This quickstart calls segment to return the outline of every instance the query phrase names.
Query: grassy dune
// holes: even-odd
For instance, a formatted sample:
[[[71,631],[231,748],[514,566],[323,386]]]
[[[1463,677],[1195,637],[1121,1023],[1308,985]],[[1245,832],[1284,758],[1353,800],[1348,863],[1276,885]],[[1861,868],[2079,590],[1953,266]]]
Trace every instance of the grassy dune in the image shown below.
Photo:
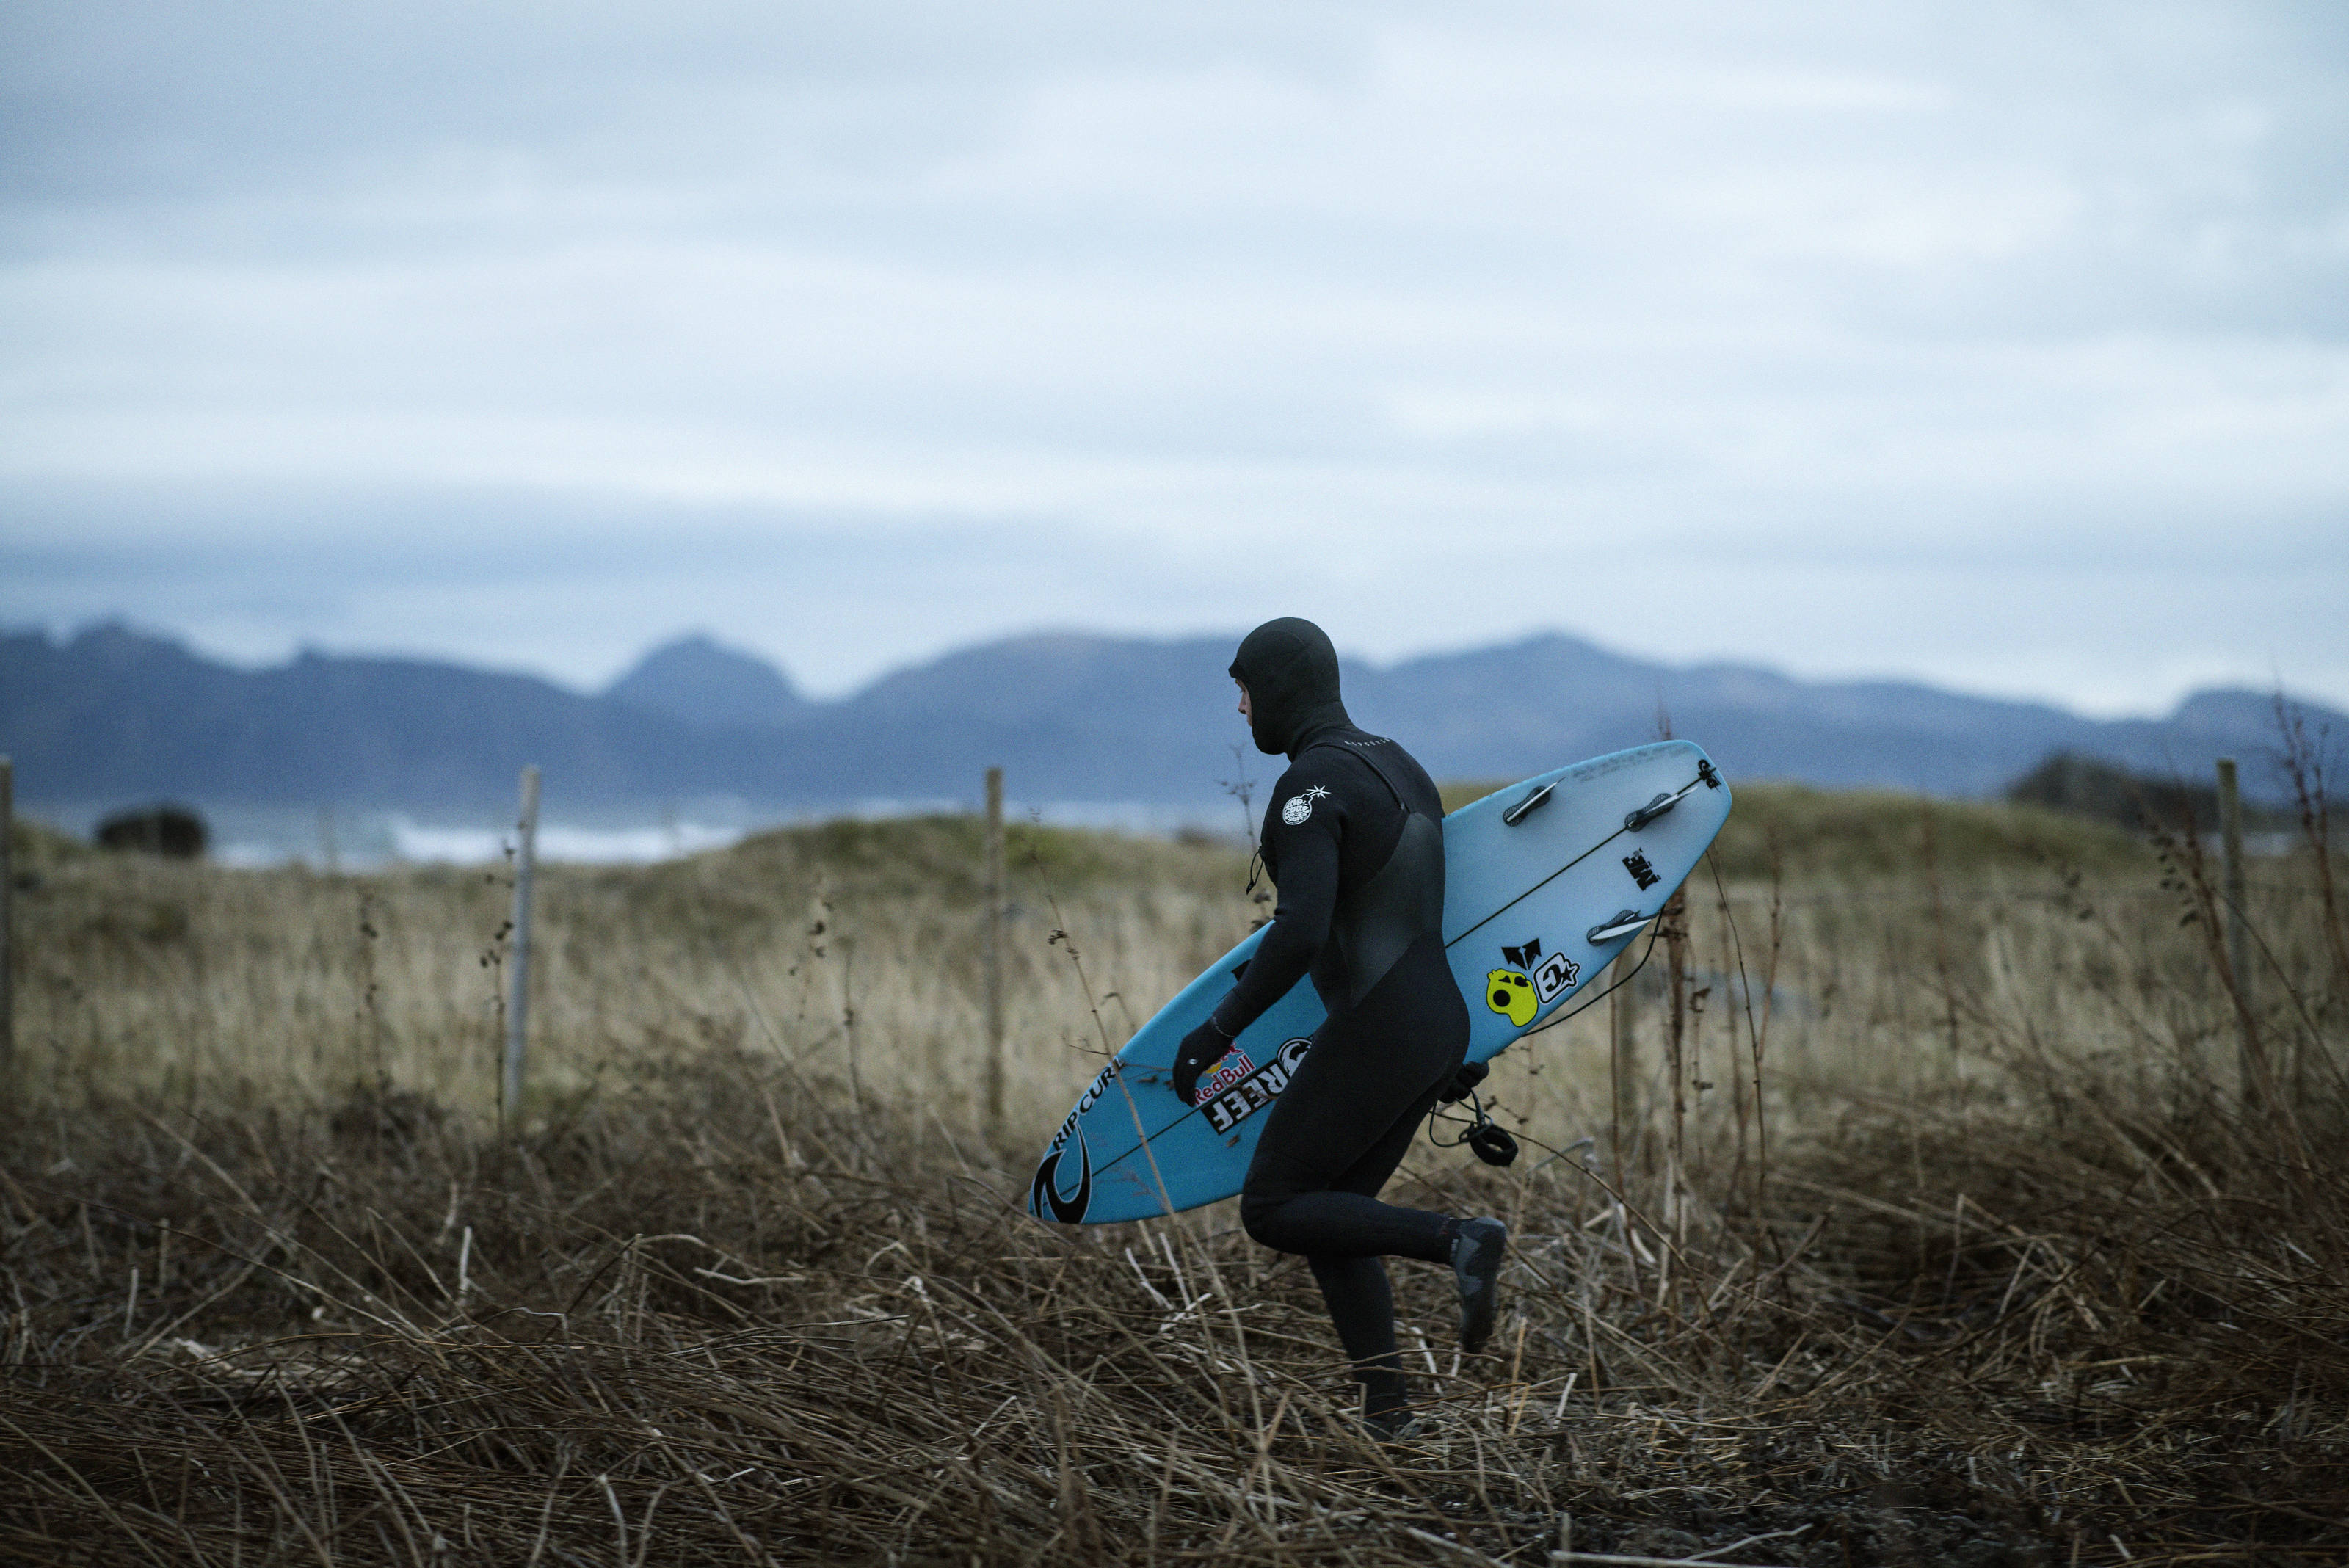
[[[2259,972],[2237,989],[2213,944],[2208,868],[2045,813],[1744,785],[1729,832],[1643,969],[1615,998],[1505,1056],[1488,1096],[1526,1154],[1504,1171],[1422,1142],[1397,1185],[1403,1199],[1503,1214],[1517,1237],[1503,1330],[1483,1356],[1453,1353],[1444,1280],[1400,1264],[1397,1299],[1430,1415],[1421,1441],[1381,1450],[1350,1434],[1333,1339],[1302,1266],[1248,1244],[1226,1205],[1146,1225],[1057,1231],[1016,1211],[1038,1146],[1104,1052],[1258,916],[1237,851],[1036,829],[1014,831],[1009,1124],[982,1123],[976,825],[953,818],[792,830],[662,867],[543,874],[532,1101],[502,1136],[493,1087],[507,888],[495,872],[236,873],[27,846],[17,1060],[0,1166],[0,1554],[39,1562],[1544,1563],[1554,1550],[1746,1563],[2313,1562],[2349,1554],[2349,1251],[2342,1067],[2349,1062],[2349,956],[2314,854],[2255,866]]]

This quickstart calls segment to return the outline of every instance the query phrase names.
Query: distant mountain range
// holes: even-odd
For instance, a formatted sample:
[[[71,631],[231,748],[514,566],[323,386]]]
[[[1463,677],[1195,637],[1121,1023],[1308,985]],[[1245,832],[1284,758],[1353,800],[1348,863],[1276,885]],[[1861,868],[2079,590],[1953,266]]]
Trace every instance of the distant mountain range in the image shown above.
[[[802,716],[809,705],[780,671],[754,656],[723,647],[703,634],[686,637],[655,649],[608,688],[604,695],[625,705],[673,718],[704,730],[780,727]]]
[[[890,674],[839,701],[810,701],[765,661],[695,637],[657,649],[601,695],[581,695],[543,680],[421,659],[303,654],[281,667],[248,671],[204,659],[171,639],[106,623],[58,641],[41,632],[0,633],[0,751],[14,756],[20,799],[74,807],[169,798],[208,805],[476,809],[507,805],[520,763],[543,768],[551,807],[667,807],[717,795],[774,808],[822,809],[877,801],[971,800],[984,766],[1004,765],[1014,799],[1216,807],[1246,736],[1226,671],[1235,636],[1161,641],[1071,633],[1023,636],[975,647]],[[2164,720],[2097,722],[2044,705],[1970,697],[1908,682],[1809,682],[1744,664],[1668,666],[1619,656],[1561,634],[1381,667],[1350,663],[1346,696],[1358,722],[1403,740],[1440,778],[1512,777],[1654,738],[1661,722],[1704,745],[1729,774],[1964,796],[1990,794],[2059,750],[2104,759],[2140,772],[2203,776],[2217,754],[2243,758],[2247,787],[2274,794],[2275,709],[2271,694],[2238,689],[2199,691]],[[2349,717],[2303,702],[2310,727],[2349,736]],[[1268,780],[1279,763],[1248,750],[1248,774]]]

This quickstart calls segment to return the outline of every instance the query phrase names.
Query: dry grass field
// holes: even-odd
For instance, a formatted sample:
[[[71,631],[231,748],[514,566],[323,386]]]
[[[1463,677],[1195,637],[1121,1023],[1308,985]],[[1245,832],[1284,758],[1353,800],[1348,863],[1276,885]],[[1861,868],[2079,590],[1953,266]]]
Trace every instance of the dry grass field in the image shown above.
[[[1007,1125],[983,1118],[977,825],[949,818],[793,830],[654,868],[542,871],[530,1096],[501,1128],[495,1074],[508,888],[499,871],[235,872],[31,845],[20,855],[18,1041],[0,1151],[0,1558],[48,1563],[1431,1563],[1691,1561],[1724,1564],[2311,1563],[2349,1560],[2349,955],[2330,861],[2313,849],[2253,866],[2254,973],[2228,969],[2211,867],[2096,827],[2026,811],[1751,786],[1680,915],[1617,996],[1505,1056],[1487,1093],[1526,1154],[1505,1170],[1422,1141],[1396,1187],[1409,1199],[1505,1216],[1516,1239],[1502,1332],[1479,1357],[1449,1349],[1448,1281],[1400,1264],[1397,1294],[1428,1417],[1412,1443],[1381,1449],[1350,1429],[1335,1342],[1304,1268],[1248,1243],[1227,1204],[1148,1224],[1059,1231],[1019,1210],[1034,1155],[1102,1055],[1257,916],[1237,851],[1029,828],[1014,831]]]

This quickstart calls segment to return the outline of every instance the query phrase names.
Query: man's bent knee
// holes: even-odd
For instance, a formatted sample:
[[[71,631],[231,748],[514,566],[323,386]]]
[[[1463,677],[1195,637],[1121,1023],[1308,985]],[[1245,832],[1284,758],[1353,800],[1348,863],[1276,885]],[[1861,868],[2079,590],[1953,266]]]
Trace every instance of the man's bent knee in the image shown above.
[[[1288,1196],[1252,1187],[1243,1189],[1240,1210],[1243,1229],[1253,1241],[1275,1251],[1296,1251],[1302,1249],[1286,1243],[1285,1228],[1279,1220]]]

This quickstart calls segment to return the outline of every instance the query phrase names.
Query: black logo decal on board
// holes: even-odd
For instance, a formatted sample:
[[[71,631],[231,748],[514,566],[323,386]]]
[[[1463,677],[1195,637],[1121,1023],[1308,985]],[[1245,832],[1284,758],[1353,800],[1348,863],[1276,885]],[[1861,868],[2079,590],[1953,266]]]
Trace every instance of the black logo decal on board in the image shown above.
[[[1644,890],[1656,885],[1661,879],[1642,850],[1636,850],[1630,855],[1623,857],[1622,864],[1634,879],[1640,889]]]
[[[1059,1168],[1068,1149],[1065,1144],[1056,1146],[1038,1166],[1031,1190],[1030,1210],[1040,1219],[1044,1217],[1048,1208],[1051,1217],[1064,1223],[1081,1223],[1090,1206],[1092,1190],[1089,1147],[1081,1130],[1074,1133],[1075,1148],[1081,1162],[1076,1192],[1071,1199],[1063,1199],[1058,1187]]]
[[[1532,977],[1539,1001],[1546,1005],[1576,983],[1579,974],[1579,965],[1561,954],[1553,953],[1537,966]]]
[[[1080,1118],[1096,1104],[1119,1070],[1114,1061],[1099,1073],[1058,1129],[1032,1179],[1030,1201],[1030,1212],[1040,1220],[1048,1216],[1065,1223],[1081,1223],[1090,1207],[1092,1187],[1089,1146],[1079,1126]],[[1072,1138],[1080,1163],[1074,1195],[1064,1199],[1061,1192],[1060,1172]]]
[[[1539,961],[1542,951],[1541,944],[1537,937],[1518,947],[1503,947],[1501,950],[1506,962],[1513,967],[1522,970],[1530,970]]]
[[[1285,1041],[1273,1059],[1199,1106],[1216,1134],[1230,1133],[1237,1125],[1273,1101],[1288,1085],[1297,1067],[1311,1045],[1310,1038],[1299,1037]]]

